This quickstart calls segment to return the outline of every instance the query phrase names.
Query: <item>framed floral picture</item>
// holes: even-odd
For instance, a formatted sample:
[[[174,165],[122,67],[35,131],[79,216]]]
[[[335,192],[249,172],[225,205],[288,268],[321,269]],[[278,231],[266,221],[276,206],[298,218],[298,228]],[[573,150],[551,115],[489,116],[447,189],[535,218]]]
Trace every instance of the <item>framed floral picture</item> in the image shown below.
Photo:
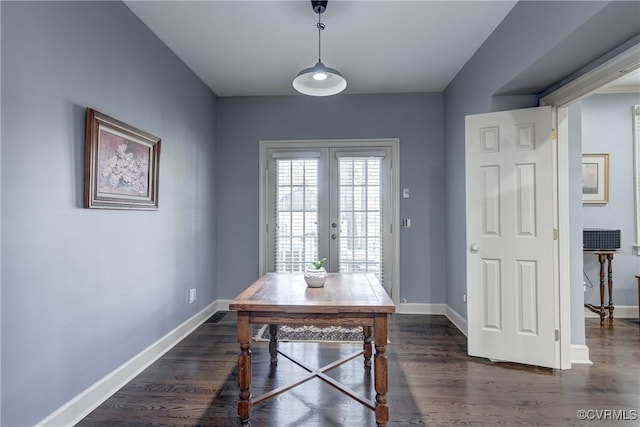
[[[84,201],[84,208],[158,210],[158,192],[159,164],[161,139],[92,109],[88,108],[86,114]]]
[[[609,154],[582,154],[582,195],[583,203],[608,203],[609,199]]]

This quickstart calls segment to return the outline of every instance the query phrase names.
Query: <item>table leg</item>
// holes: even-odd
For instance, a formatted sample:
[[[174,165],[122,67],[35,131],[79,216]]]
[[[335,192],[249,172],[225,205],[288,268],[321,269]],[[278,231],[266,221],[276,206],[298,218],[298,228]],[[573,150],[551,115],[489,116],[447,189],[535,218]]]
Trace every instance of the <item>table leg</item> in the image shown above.
[[[602,327],[604,324],[605,313],[604,304],[604,294],[605,286],[604,288],[605,279],[604,266],[606,259],[606,254],[598,254],[598,258],[600,265],[600,303],[601,301],[599,313],[600,317],[600,323]]]
[[[380,315],[376,314],[374,320],[374,326],[375,346],[376,352],[374,360],[374,369],[376,396],[375,400],[376,404],[375,410],[376,416],[376,422],[378,427],[386,427],[389,419],[389,410],[387,402],[388,380],[388,372],[386,351],[387,345],[387,314]]]
[[[250,348],[251,330],[249,322],[249,314],[246,312],[239,312],[237,323],[237,335],[240,346],[240,353],[238,357],[238,384],[240,389],[238,407],[238,414],[242,426],[249,427],[250,425],[251,403],[250,399],[251,395],[250,386],[251,388],[252,369],[251,352]]]
[[[271,365],[277,365],[277,358],[278,342],[277,337],[279,325],[275,324],[269,324],[270,340],[269,345],[270,361]]]
[[[614,308],[612,295],[613,291],[613,270],[612,266],[613,254],[607,254],[608,266],[608,288],[609,300],[608,302],[609,318],[613,320],[613,314]]]
[[[364,354],[364,364],[365,368],[371,368],[372,364],[371,360],[372,354],[372,345],[371,326],[363,326],[363,330],[364,342],[363,346]]]

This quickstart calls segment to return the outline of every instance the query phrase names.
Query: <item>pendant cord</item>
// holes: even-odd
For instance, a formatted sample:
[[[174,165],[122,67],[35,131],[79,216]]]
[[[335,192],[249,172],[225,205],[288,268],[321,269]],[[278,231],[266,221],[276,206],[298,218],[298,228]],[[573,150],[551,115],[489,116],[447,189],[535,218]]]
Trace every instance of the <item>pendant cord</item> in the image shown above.
[[[318,31],[318,62],[321,62],[321,30],[325,30],[325,26],[321,21],[321,15],[322,14],[318,13],[318,21],[317,25]]]

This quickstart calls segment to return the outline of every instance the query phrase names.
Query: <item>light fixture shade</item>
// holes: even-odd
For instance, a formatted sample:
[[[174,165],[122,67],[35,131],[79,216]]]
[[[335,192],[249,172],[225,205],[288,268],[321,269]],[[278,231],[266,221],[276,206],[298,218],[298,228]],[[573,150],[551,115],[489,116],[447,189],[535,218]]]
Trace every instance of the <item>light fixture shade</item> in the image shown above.
[[[294,89],[303,94],[313,96],[328,96],[337,94],[343,91],[347,85],[346,81],[339,71],[325,66],[322,62],[318,62],[314,67],[307,68],[298,73],[296,77],[293,81],[293,85]],[[318,79],[317,76],[323,76],[323,79]]]

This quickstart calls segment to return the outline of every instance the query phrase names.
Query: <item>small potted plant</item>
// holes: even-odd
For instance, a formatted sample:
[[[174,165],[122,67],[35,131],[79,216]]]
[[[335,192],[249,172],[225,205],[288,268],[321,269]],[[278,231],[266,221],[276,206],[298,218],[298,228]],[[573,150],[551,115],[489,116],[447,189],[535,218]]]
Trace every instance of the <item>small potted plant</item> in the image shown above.
[[[326,258],[322,258],[312,262],[312,267],[307,267],[305,270],[304,277],[305,281],[309,287],[323,287],[327,277],[327,273],[323,266],[326,261]]]

